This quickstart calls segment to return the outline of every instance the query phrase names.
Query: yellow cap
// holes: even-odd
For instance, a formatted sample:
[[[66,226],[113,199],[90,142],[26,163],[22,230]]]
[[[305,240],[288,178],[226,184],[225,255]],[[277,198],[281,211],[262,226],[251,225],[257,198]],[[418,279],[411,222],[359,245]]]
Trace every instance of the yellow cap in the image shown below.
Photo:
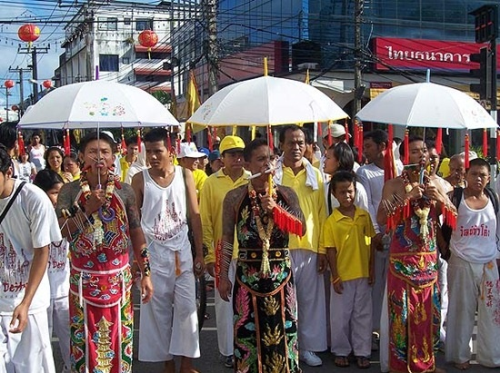
[[[242,151],[245,147],[245,143],[244,142],[240,137],[230,135],[232,136],[225,136],[220,143],[219,148],[220,153],[222,154],[227,151],[236,150]]]

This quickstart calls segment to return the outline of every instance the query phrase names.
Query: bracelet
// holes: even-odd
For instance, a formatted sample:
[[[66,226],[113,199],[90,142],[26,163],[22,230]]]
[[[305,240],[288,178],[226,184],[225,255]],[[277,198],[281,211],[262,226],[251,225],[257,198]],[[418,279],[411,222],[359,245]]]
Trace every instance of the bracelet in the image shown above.
[[[341,281],[341,279],[339,275],[337,278],[336,276],[336,278],[332,280],[332,284],[334,285]]]
[[[150,276],[151,272],[150,264],[149,259],[149,252],[147,247],[143,247],[141,250],[140,255],[142,259],[143,263],[143,267],[144,267],[142,275],[148,277]]]

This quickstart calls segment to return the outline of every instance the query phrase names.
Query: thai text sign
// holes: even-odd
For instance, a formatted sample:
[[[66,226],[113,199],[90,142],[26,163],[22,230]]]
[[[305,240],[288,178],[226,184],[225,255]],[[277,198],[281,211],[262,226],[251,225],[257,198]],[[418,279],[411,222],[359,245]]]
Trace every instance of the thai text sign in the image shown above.
[[[428,69],[450,71],[455,71],[459,70],[466,71],[473,69],[478,68],[478,63],[470,61],[470,54],[475,53],[479,53],[480,48],[485,45],[469,42],[462,42],[416,39],[388,38],[374,38],[373,43],[373,49],[376,57],[375,66],[375,70],[390,70],[391,68],[408,70],[409,69]],[[497,55],[497,66],[500,66],[500,60]]]

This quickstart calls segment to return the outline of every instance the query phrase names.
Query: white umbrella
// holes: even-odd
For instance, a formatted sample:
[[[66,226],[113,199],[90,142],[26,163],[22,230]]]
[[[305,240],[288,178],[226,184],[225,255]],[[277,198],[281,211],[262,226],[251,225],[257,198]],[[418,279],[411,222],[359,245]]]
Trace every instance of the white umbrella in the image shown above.
[[[106,128],[137,127],[171,126],[179,124],[169,111],[155,97],[140,89],[132,86],[114,82],[100,81],[92,81],[67,85],[55,89],[46,95],[26,112],[19,122],[19,126],[24,129],[29,128],[62,129]]]
[[[187,121],[188,123],[215,126],[262,126],[312,122],[321,122],[349,117],[336,103],[319,90],[302,82],[287,79],[268,76],[261,77],[233,84],[224,88],[213,95],[199,107],[196,111]]]
[[[389,89],[372,100],[361,110],[355,115],[362,121],[366,121],[414,127],[425,127],[459,129],[473,129],[496,128],[497,124],[483,107],[467,94],[453,88],[427,82],[399,86]]]

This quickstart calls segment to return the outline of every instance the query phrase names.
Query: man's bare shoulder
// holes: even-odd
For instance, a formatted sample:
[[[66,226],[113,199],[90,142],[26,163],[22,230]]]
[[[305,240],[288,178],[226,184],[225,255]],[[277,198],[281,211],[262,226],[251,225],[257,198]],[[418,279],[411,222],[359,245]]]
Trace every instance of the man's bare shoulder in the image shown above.
[[[247,192],[248,188],[248,186],[246,185],[242,185],[232,190],[227,193],[225,198],[225,203],[227,203],[226,201],[231,201],[231,203],[234,203],[243,197],[243,195]]]
[[[125,203],[130,202],[134,202],[135,200],[135,194],[133,189],[132,186],[126,183],[120,183],[120,188],[115,189],[117,193],[120,197]]]

